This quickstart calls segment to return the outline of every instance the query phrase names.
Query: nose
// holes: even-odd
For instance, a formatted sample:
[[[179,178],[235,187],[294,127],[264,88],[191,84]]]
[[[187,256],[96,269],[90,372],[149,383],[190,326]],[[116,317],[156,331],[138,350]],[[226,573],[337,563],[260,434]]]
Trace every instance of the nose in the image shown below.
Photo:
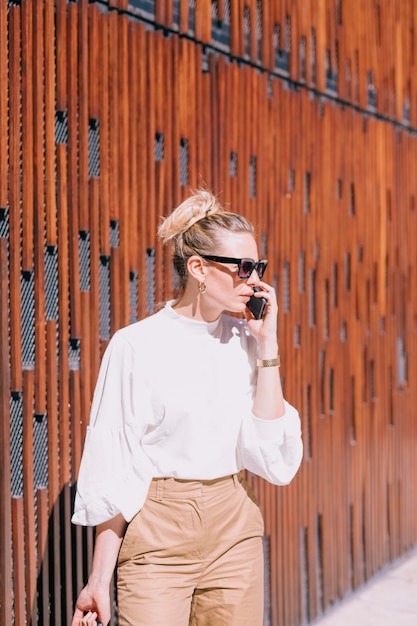
[[[247,280],[247,284],[256,286],[259,285],[260,279],[258,273],[256,269],[255,268]]]

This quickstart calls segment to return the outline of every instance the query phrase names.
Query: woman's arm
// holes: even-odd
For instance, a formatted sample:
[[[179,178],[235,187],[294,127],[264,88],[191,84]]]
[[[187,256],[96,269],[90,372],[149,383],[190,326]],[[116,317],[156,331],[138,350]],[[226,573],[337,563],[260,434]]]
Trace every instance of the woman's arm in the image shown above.
[[[267,300],[264,317],[259,320],[254,320],[248,312],[247,319],[249,330],[257,341],[258,359],[265,360],[271,360],[277,358],[279,354],[277,335],[277,324],[278,308],[275,290],[266,283],[260,282],[261,290],[258,294]],[[258,367],[257,383],[252,412],[258,418],[269,420],[276,419],[284,415],[285,411],[283,394],[278,366],[266,367]]]
[[[110,585],[127,523],[120,514],[106,522],[97,526],[94,553],[92,567],[87,584],[80,593],[76,603],[72,622],[72,626],[80,626],[82,620],[91,626],[95,626],[98,619],[106,626],[109,622],[111,617],[110,600]]]

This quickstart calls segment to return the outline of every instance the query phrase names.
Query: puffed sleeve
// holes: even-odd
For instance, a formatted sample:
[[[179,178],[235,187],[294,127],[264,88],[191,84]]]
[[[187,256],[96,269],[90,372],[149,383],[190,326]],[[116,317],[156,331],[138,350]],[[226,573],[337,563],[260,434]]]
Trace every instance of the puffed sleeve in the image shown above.
[[[243,422],[239,438],[238,451],[241,467],[248,470],[275,485],[286,485],[293,479],[299,468],[302,459],[303,447],[301,436],[301,425],[298,411],[285,400],[285,412],[283,416],[274,420],[266,420],[258,418],[252,415]]]
[[[142,506],[147,494],[152,476],[152,465],[141,445],[142,436],[147,426],[146,416],[151,414],[149,394],[144,380],[136,382],[140,377],[135,378],[135,387],[133,383],[133,374],[135,363],[134,351],[129,343],[120,333],[116,333],[111,340],[103,357],[93,398],[89,422],[79,473],[72,522],[76,524],[93,526],[105,522],[120,513],[129,522]]]

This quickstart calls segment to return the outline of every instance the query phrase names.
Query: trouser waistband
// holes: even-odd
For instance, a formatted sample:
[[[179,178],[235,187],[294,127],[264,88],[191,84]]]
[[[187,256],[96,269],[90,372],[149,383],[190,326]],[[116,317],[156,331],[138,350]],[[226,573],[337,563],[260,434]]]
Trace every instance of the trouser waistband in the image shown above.
[[[183,497],[200,496],[207,493],[232,487],[237,488],[241,480],[240,475],[235,474],[210,480],[191,480],[179,479],[171,477],[167,478],[156,478],[152,479],[148,492],[148,496],[161,500],[165,497]]]

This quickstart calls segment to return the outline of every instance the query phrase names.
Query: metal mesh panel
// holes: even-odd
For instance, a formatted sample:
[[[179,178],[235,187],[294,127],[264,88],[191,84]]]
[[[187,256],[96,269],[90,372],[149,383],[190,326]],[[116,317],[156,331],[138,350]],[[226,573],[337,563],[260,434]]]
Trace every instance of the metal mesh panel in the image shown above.
[[[299,291],[300,293],[304,293],[305,289],[305,254],[304,250],[301,250],[299,254]]]
[[[9,213],[7,209],[5,208],[0,208],[0,238],[8,238],[9,234]]]
[[[118,220],[111,220],[110,225],[110,246],[113,248],[118,248],[120,244],[119,222]]]
[[[309,590],[308,567],[308,536],[306,527],[302,527],[300,530],[300,546],[301,568],[300,574],[301,576],[301,585],[302,615],[303,619],[302,623],[310,623],[309,612]]]
[[[157,132],[155,136],[154,148],[155,160],[156,161],[163,161],[164,157],[164,134],[159,132]]]
[[[267,255],[267,233],[263,232],[261,238],[261,257],[264,257],[264,259]]]
[[[252,155],[250,158],[249,173],[249,196],[253,199],[256,195],[256,156]]]
[[[129,294],[129,317],[130,323],[134,323],[137,321],[138,301],[138,275],[136,271],[130,271]]]
[[[100,288],[100,337],[103,339],[110,339],[110,258],[102,255],[100,258],[99,278]]]
[[[78,339],[70,339],[68,358],[69,356],[69,370],[80,370],[80,343]]]
[[[93,118],[89,120],[88,145],[88,152],[89,174],[90,177],[100,177],[100,133],[99,120]]]
[[[147,280],[146,297],[147,314],[153,313],[155,306],[155,253],[154,249],[148,248],[146,256],[146,276]]]
[[[293,192],[295,188],[295,173],[294,169],[291,168],[289,171],[288,182],[288,192]]]
[[[316,33],[315,28],[312,27],[310,37],[310,54],[311,76],[311,81],[314,85],[316,81]]]
[[[300,39],[299,52],[300,76],[300,80],[305,82],[306,78],[306,39],[303,35]]]
[[[89,231],[79,231],[79,249],[80,271],[80,287],[81,291],[90,291],[90,235]]]
[[[189,161],[188,154],[188,140],[184,138],[181,138],[180,147],[180,177],[181,185],[184,186],[188,185],[189,176],[188,173],[188,165]]]
[[[283,276],[283,305],[284,313],[288,313],[290,309],[290,264],[288,260],[284,261]]]
[[[189,33],[190,35],[194,35],[195,31],[195,14],[196,4],[195,0],[189,0]]]
[[[315,270],[311,268],[310,272],[309,291],[309,309],[310,327],[314,327],[316,323],[316,315],[315,292],[315,283],[316,277]]]
[[[232,177],[236,177],[237,175],[237,153],[235,152],[231,152],[230,155],[230,176]]]
[[[155,20],[155,0],[129,0],[128,7],[133,9],[134,13],[151,20]]]
[[[11,420],[10,427],[10,435],[11,439],[10,444],[11,466],[11,493],[12,497],[18,497],[23,495],[23,463],[22,459],[23,449],[23,403],[21,394],[16,393],[11,395],[10,406],[10,416]]]
[[[216,46],[217,47],[228,51],[230,48],[230,0],[225,0],[224,5],[224,18],[220,20],[218,12],[218,5],[217,0],[212,0],[212,39]]]
[[[46,320],[57,320],[58,318],[59,307],[58,292],[58,259],[57,248],[54,246],[46,246],[45,251],[45,304]]]
[[[245,52],[244,52],[247,57],[250,55],[250,34],[251,28],[250,15],[250,11],[248,6],[244,6],[244,48]]]
[[[25,271],[21,273],[21,315],[22,337],[22,369],[34,368],[35,350],[35,336],[34,329],[35,325],[34,288],[34,276],[33,272]]]
[[[263,537],[264,565],[264,613],[263,626],[271,626],[272,623],[271,618],[271,575],[270,552],[270,536],[265,534]]]
[[[66,144],[68,141],[68,116],[67,111],[57,111],[55,118],[55,142],[58,144]]]
[[[47,487],[48,483],[48,456],[47,452],[48,448],[48,442],[47,421],[46,416],[35,416],[33,424],[33,459],[34,481],[34,485],[35,489],[42,487]]]
[[[305,174],[304,185],[304,212],[309,214],[310,210],[310,172],[306,172]]]
[[[262,0],[257,0],[256,9],[256,22],[257,44],[257,52],[258,62],[260,62],[262,58]]]
[[[397,364],[397,383],[400,388],[406,384],[407,380],[407,354],[404,348],[404,341],[402,337],[398,337],[396,342]]]
[[[288,50],[282,48],[282,42],[281,29],[280,24],[275,24],[274,31],[275,60],[275,66],[280,72],[288,74],[289,68],[289,54]]]

